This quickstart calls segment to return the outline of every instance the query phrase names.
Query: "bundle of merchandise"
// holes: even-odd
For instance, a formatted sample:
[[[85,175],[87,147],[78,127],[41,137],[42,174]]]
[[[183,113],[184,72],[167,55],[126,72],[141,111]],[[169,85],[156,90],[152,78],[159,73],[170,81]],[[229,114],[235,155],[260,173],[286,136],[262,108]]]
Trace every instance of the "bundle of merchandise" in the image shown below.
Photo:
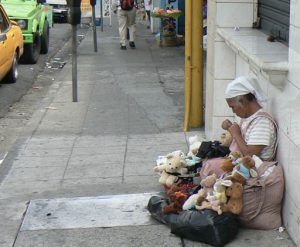
[[[155,8],[154,8],[152,13],[152,17],[165,18],[176,18],[180,17],[182,13],[181,10],[171,8],[163,9],[157,7]]]

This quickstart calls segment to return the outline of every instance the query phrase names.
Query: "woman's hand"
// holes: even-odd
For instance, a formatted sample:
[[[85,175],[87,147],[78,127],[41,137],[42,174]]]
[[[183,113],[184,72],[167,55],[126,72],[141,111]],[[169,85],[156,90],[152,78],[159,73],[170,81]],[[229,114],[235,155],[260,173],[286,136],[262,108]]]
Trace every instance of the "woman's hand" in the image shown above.
[[[233,137],[240,136],[241,136],[241,132],[240,127],[237,123],[232,123],[230,127],[229,126],[228,130],[231,134]]]
[[[225,119],[222,124],[222,128],[225,130],[227,130],[232,126],[232,122],[228,119]]]

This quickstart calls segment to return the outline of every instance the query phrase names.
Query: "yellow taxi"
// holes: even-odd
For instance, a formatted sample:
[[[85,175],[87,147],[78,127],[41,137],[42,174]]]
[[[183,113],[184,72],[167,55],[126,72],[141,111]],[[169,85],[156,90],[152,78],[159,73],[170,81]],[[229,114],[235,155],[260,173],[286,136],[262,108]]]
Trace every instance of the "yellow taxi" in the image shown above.
[[[23,53],[23,37],[22,32],[20,28],[17,23],[9,19],[2,5],[0,4],[0,82],[13,83],[17,81],[18,75],[18,63],[19,59]]]

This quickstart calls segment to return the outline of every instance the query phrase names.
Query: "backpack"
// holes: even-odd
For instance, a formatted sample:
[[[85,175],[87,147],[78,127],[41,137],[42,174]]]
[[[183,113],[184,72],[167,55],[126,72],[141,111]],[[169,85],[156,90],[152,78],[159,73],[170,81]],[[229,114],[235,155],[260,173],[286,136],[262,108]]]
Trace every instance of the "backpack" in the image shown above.
[[[135,0],[120,0],[120,5],[122,10],[132,10],[135,4]]]

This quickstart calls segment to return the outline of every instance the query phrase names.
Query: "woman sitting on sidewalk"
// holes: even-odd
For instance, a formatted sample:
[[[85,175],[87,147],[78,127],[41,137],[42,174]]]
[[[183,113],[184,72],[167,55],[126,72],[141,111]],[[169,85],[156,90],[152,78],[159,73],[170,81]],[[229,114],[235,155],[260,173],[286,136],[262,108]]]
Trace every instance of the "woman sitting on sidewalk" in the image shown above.
[[[241,120],[240,125],[227,119],[222,122],[222,129],[229,131],[232,136],[233,140],[230,146],[230,151],[238,151],[245,155],[255,155],[266,161],[274,160],[277,146],[277,127],[275,122],[269,114],[263,110],[260,104],[265,98],[259,85],[257,80],[255,78],[246,76],[241,76],[229,83],[226,89],[225,96],[228,105],[232,110]],[[214,173],[220,176],[224,173],[220,166],[224,158],[213,158],[205,161],[200,172],[201,178],[204,178]]]

